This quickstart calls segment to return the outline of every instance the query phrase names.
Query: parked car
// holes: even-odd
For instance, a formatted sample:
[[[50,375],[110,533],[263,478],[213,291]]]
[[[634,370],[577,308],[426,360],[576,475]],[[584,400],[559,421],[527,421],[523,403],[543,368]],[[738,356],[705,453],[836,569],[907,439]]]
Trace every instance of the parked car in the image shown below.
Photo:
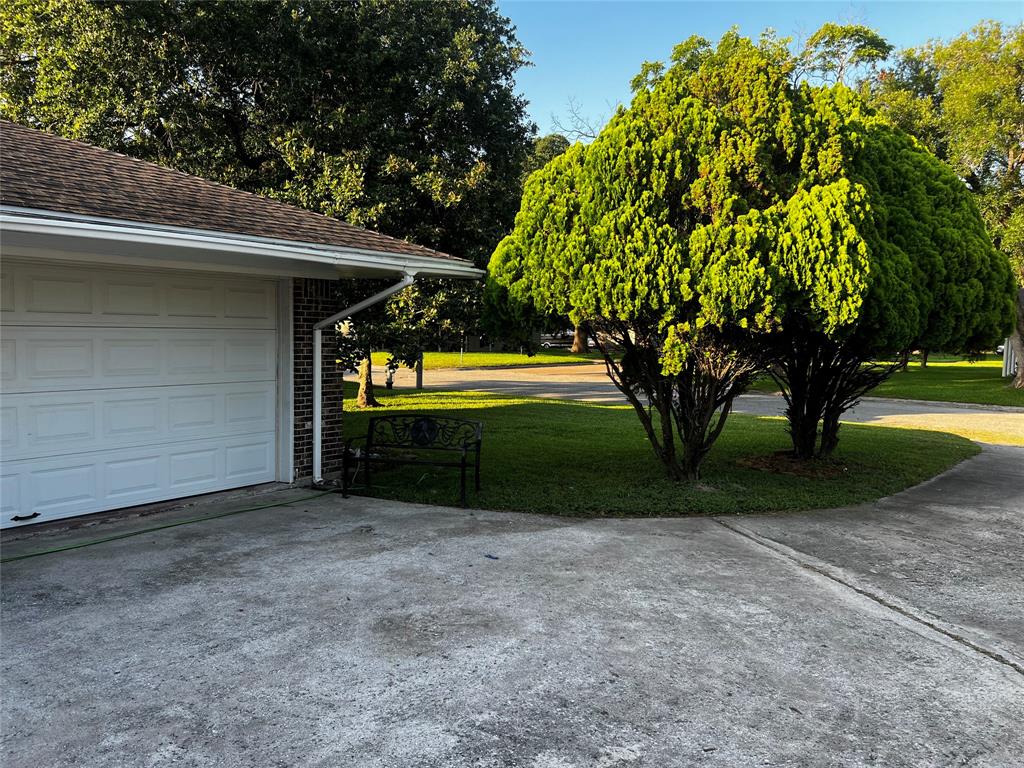
[[[1000,355],[1004,354],[1005,344],[1001,344],[996,347],[996,353]]]
[[[572,347],[574,336],[574,330],[566,330],[558,331],[548,334],[541,334],[540,339],[540,346],[545,349],[568,349]]]

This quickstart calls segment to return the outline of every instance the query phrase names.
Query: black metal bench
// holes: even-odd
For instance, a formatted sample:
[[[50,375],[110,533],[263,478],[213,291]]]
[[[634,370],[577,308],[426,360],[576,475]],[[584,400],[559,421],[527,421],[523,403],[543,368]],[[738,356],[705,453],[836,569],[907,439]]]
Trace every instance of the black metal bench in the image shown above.
[[[460,468],[460,498],[462,506],[466,506],[466,475],[471,461],[474,469],[475,491],[480,491],[480,456],[483,422],[426,415],[403,415],[370,418],[366,435],[346,440],[342,460],[342,492],[346,497],[351,486],[350,469],[358,470],[361,464],[364,471],[364,482],[367,489],[372,488],[372,466],[377,465],[423,465]],[[450,454],[452,459],[425,457],[420,453],[427,451]],[[354,446],[357,442],[365,442],[358,454]]]

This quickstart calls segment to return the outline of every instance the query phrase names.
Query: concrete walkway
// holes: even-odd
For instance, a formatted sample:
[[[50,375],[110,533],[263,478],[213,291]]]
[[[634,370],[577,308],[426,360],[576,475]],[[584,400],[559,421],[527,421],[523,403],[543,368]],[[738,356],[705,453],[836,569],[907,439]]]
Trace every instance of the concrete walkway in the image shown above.
[[[417,506],[288,490],[274,497],[289,504],[3,565],[0,763],[6,766],[366,766],[583,768],[705,766],[1012,766],[1024,755],[1024,449],[988,448],[940,478],[875,504],[827,512],[716,518],[580,520]],[[130,530],[140,520],[121,520],[73,532],[19,535],[4,541],[4,556]],[[248,501],[208,506],[211,514]]]
[[[473,369],[446,369],[425,372],[425,386],[429,388],[486,391],[511,395],[580,400],[610,404],[625,403],[624,398],[607,377],[602,363],[509,368]],[[994,444],[1024,445],[1024,410],[1004,407],[876,398],[865,398],[858,406],[844,414],[844,421],[947,431]],[[777,395],[753,393],[738,397],[735,412],[766,416],[781,415],[785,407],[783,399]],[[395,377],[398,388],[414,387],[414,374],[402,368]],[[376,381],[383,381],[383,370],[377,376]]]

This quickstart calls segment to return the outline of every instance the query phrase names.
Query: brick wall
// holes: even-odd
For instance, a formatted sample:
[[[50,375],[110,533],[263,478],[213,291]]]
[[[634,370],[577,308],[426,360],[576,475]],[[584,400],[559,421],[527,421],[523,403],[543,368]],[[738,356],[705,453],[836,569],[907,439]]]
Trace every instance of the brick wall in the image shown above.
[[[341,309],[336,281],[300,278],[294,278],[293,283],[294,378],[294,453],[295,477],[297,481],[312,478],[313,453],[312,344],[312,331],[315,324]],[[342,443],[342,376],[335,363],[336,349],[333,329],[323,329],[322,340],[322,467],[325,476],[340,470]]]

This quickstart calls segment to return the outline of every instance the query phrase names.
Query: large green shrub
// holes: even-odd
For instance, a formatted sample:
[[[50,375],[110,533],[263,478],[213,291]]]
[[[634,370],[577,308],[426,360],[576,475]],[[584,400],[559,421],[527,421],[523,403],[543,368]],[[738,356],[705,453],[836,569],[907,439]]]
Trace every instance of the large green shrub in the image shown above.
[[[792,84],[793,59],[782,44],[769,36],[756,43],[729,32],[715,48],[696,37],[677,47],[669,69],[649,64],[635,80],[631,107],[619,111],[590,146],[575,146],[529,178],[513,233],[499,244],[490,264],[490,276],[514,301],[590,323],[612,379],[635,408],[656,453],[671,477],[697,478],[700,462],[722,428],[735,398],[758,371],[769,366],[786,389],[795,451],[803,456],[833,448],[840,414],[889,370],[865,365],[876,355],[893,353],[928,337],[944,340],[944,346],[970,346],[987,340],[1005,323],[1008,307],[1008,270],[987,239],[973,203],[951,172],[910,139],[867,111],[846,87],[819,88]],[[818,424],[824,420],[825,438],[816,446]]]

